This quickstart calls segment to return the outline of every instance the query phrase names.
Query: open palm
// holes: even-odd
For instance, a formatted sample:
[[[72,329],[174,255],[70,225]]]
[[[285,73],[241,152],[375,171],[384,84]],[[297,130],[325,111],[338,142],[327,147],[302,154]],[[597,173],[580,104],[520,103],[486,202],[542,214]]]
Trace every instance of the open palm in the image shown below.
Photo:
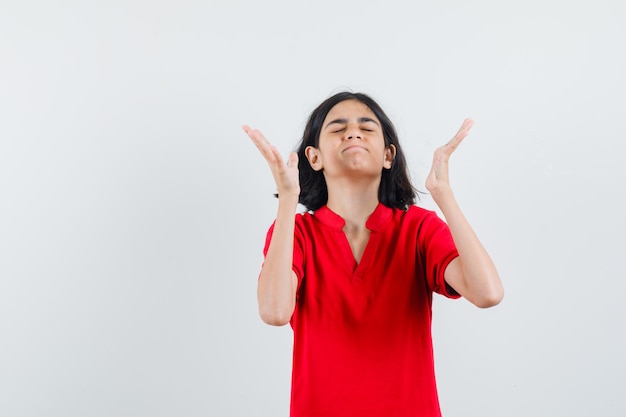
[[[448,171],[448,163],[450,156],[462,141],[468,134],[473,124],[473,120],[469,119],[466,119],[458,131],[450,141],[444,145],[436,149],[434,154],[432,166],[429,174],[426,180],[426,189],[433,195],[450,188]]]
[[[268,163],[277,187],[279,197],[290,196],[299,197],[300,191],[298,165],[298,155],[293,151],[289,156],[287,161],[285,162],[276,147],[272,145],[268,141],[259,130],[253,129],[244,124],[243,129],[254,143]]]

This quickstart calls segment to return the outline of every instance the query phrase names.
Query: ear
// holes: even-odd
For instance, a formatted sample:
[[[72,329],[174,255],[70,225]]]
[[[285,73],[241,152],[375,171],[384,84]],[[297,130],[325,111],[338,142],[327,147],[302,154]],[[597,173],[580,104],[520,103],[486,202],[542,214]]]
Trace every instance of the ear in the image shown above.
[[[384,159],[384,163],[383,167],[386,169],[391,169],[394,160],[396,155],[396,148],[393,144],[388,146],[385,150]]]
[[[305,154],[308,160],[310,165],[314,171],[320,171],[323,167],[320,154],[318,149],[312,146],[305,147]]]

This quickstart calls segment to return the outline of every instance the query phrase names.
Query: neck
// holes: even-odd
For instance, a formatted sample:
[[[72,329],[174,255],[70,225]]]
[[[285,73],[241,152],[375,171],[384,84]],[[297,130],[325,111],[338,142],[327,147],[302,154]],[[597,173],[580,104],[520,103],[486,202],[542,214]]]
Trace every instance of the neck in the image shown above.
[[[347,181],[344,185],[340,182],[335,182],[331,184],[327,183],[328,191],[328,200],[327,204],[328,208],[343,218],[346,223],[344,229],[365,229],[365,225],[368,218],[379,204],[378,193],[380,182],[380,178],[376,181],[371,181],[355,184],[353,180]]]

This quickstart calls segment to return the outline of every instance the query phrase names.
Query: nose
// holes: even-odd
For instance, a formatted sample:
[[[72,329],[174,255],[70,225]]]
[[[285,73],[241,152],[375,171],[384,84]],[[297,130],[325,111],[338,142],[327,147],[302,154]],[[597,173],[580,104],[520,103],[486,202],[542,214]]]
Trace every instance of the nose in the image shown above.
[[[357,127],[356,126],[354,127],[348,128],[347,132],[347,139],[362,139],[361,133]]]

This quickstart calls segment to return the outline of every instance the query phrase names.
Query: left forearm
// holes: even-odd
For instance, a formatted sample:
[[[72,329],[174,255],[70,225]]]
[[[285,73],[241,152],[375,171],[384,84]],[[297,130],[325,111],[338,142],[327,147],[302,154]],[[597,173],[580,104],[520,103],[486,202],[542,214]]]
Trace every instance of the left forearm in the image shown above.
[[[446,280],[454,289],[471,302],[480,307],[490,307],[499,303],[503,296],[503,287],[496,268],[491,258],[471,227],[461,210],[451,190],[447,189],[433,195],[434,200],[442,211],[450,230],[459,254],[459,258],[451,264],[450,271],[446,270]]]

